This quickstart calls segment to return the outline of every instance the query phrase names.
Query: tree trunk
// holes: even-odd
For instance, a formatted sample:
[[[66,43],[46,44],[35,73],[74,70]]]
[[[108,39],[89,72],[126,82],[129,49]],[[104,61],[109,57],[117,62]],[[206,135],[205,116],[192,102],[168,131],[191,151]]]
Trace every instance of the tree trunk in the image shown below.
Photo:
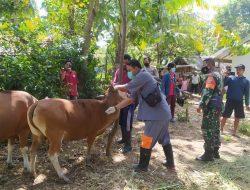
[[[120,42],[120,46],[119,51],[120,49],[119,56],[119,65],[120,63],[119,70],[120,70],[119,75],[119,84],[122,84],[123,74],[123,60],[124,54],[126,43],[127,25],[127,1],[125,0],[120,0],[121,16],[121,23],[119,39],[118,44],[119,46],[119,40]]]
[[[88,9],[88,13],[85,27],[84,28],[84,43],[83,47],[82,52],[84,59],[84,64],[86,64],[88,63],[88,59],[87,58],[89,49],[91,42],[92,36],[91,32],[94,20],[95,17],[98,10],[99,4],[99,0],[90,0],[89,3]]]
[[[73,5],[68,5],[69,17],[68,16],[69,26],[69,30],[70,28],[69,34],[71,35],[75,35],[75,7],[74,9],[75,0],[73,1]]]

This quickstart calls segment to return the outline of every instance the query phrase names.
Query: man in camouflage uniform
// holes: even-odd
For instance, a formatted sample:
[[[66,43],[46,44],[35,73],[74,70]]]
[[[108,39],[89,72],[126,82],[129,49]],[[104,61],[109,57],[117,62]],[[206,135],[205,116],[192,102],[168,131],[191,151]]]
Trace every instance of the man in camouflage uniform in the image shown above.
[[[208,70],[208,73],[205,79],[205,84],[203,88],[202,97],[197,112],[200,113],[203,109],[203,115],[202,124],[201,128],[203,137],[205,142],[204,145],[205,153],[201,156],[196,158],[196,160],[205,161],[212,161],[216,158],[220,158],[219,151],[220,143],[221,145],[220,138],[220,119],[222,108],[222,98],[221,94],[222,90],[222,78],[219,73],[215,71],[215,61],[211,57],[203,61]]]

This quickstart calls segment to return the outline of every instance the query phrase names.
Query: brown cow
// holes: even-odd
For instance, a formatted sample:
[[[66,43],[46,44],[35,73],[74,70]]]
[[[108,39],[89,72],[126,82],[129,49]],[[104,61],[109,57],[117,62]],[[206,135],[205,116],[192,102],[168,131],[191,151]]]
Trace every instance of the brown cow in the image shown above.
[[[28,159],[28,155],[27,153],[28,149],[27,144],[28,136],[30,133],[30,129],[27,122],[27,111],[30,106],[38,100],[27,92],[19,91],[5,91],[0,93],[0,140],[8,139],[8,154],[7,163],[12,166],[12,153],[14,148],[13,143],[16,137],[18,137],[20,142],[20,147],[23,158],[24,166],[24,170],[30,171],[30,165]]]
[[[54,167],[59,177],[65,181],[70,182],[68,178],[63,173],[58,161],[58,155],[63,140],[64,141],[70,141],[74,140],[87,139],[88,147],[86,162],[89,159],[91,147],[97,135],[101,134],[106,128],[110,126],[116,121],[116,125],[119,115],[119,110],[110,115],[105,113],[105,110],[121,101],[122,99],[118,92],[111,86],[104,100],[86,99],[82,99],[70,101],[63,99],[46,99],[38,101],[38,102],[29,108],[28,113],[28,121],[33,137],[30,154],[31,164],[31,170],[36,177],[35,168],[35,163],[38,145],[39,145],[42,136],[48,137],[49,145],[48,156]],[[107,144],[110,145],[110,140]]]

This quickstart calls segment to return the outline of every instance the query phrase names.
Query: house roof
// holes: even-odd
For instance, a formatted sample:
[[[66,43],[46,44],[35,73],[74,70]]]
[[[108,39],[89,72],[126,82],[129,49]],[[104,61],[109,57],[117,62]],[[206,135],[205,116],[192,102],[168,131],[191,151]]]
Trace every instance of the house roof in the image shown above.
[[[215,59],[216,62],[228,63],[232,63],[232,56],[230,52],[230,49],[228,48],[223,48],[221,49],[211,56]],[[242,40],[243,44],[246,44],[250,42],[250,34],[249,36]]]

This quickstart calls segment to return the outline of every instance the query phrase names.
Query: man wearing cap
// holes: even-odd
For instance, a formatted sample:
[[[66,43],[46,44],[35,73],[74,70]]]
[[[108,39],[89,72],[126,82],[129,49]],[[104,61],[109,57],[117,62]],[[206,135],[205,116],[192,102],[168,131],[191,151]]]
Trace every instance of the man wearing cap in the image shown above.
[[[241,64],[237,66],[236,65],[236,70],[237,76],[233,76],[233,75],[228,76],[224,83],[224,86],[228,86],[227,93],[226,92],[227,98],[225,108],[221,122],[221,131],[223,134],[225,124],[228,117],[229,118],[230,118],[233,111],[235,116],[234,125],[233,136],[239,137],[237,134],[237,130],[239,125],[239,121],[241,118],[245,118],[243,102],[243,97],[245,97],[245,101],[246,109],[250,111],[249,102],[249,87],[250,89],[249,83],[249,79],[248,81],[244,75],[245,69],[245,65]]]
[[[220,158],[219,152],[220,144],[221,144],[220,139],[220,117],[222,109],[222,78],[219,73],[215,71],[215,62],[213,58],[209,58],[204,60],[204,64],[208,73],[205,80],[204,88],[203,88],[201,100],[197,109],[198,114],[202,110],[203,112],[202,123],[201,128],[204,141],[204,147],[205,151],[203,155],[196,158],[196,160],[203,161],[212,161],[216,158]]]

